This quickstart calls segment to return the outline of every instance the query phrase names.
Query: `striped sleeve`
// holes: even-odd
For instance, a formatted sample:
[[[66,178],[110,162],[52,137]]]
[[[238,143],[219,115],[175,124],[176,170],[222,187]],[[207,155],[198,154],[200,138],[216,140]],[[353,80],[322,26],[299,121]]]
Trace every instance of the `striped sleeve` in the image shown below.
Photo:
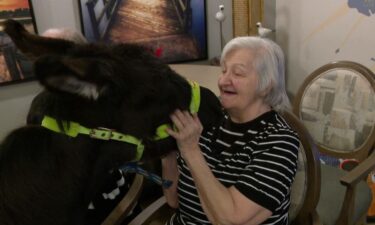
[[[273,212],[279,208],[289,198],[290,190],[297,168],[297,157],[299,146],[299,140],[295,132],[289,129],[280,128],[271,132],[266,132],[262,135],[258,135],[258,139],[251,141],[248,145],[248,149],[254,153],[250,164],[246,165],[239,177],[235,185],[237,189],[251,200]]]

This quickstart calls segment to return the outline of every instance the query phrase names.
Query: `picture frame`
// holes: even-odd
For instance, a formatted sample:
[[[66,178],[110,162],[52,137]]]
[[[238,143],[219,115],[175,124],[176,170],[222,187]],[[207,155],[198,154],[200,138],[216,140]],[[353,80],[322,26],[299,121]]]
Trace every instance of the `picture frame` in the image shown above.
[[[192,61],[207,59],[208,55],[207,46],[206,0],[176,0],[164,1],[156,0],[146,1],[100,0],[79,0],[79,8],[82,32],[88,40],[90,42],[119,43],[132,43],[144,46],[165,63],[172,63]]]
[[[32,80],[34,76],[32,72],[32,62],[24,55],[18,50],[8,35],[2,31],[0,31],[0,85],[6,85],[23,81]],[[3,0],[0,9],[0,21],[4,21],[8,19],[13,19],[23,24],[27,30],[33,33],[37,33],[37,28],[36,24],[31,0]]]

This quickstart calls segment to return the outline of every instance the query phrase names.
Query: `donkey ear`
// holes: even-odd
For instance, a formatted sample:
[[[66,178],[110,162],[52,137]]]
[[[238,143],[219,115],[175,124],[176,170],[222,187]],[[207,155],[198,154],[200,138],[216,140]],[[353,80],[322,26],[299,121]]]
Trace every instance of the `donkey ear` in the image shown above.
[[[99,79],[95,77],[95,73],[91,73],[92,69],[92,63],[85,59],[69,58],[65,58],[53,56],[43,56],[34,63],[35,74],[41,83],[48,89],[52,91],[56,90],[73,94],[89,99],[94,100],[98,99],[108,85],[108,82]]]
[[[67,49],[71,48],[75,45],[73,42],[61,39],[42,37],[31,33],[25,29],[23,25],[18,22],[14,20],[7,20],[2,23],[4,33],[7,33],[17,47],[24,54],[31,59],[34,59],[42,55],[47,54],[60,54],[65,53]]]

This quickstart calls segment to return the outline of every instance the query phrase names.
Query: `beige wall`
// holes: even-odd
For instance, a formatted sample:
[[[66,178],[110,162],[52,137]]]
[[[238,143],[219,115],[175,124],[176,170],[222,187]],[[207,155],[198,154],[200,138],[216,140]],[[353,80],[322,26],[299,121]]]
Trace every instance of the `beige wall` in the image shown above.
[[[370,13],[370,16],[360,13],[356,8],[350,8],[348,4],[349,0],[276,0],[276,41],[281,45],[285,52],[287,57],[287,86],[289,91],[294,94],[303,81],[303,79],[320,66],[333,61],[342,60],[348,60],[360,63],[375,71],[375,15]],[[375,1],[367,1],[375,11]],[[362,3],[366,0],[356,0],[350,2]]]

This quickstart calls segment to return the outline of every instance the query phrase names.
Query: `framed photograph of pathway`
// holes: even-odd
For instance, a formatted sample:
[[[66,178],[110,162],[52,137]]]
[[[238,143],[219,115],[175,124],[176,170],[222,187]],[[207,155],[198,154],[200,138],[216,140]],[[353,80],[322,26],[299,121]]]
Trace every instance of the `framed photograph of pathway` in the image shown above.
[[[164,62],[169,63],[207,59],[206,6],[206,0],[151,0],[147,1],[127,0],[79,0],[82,31],[87,39],[91,42],[122,43],[134,43],[142,45],[151,51]]]
[[[29,80],[33,78],[32,69],[32,63],[21,53],[19,51],[9,37],[5,33],[0,31],[0,85],[9,84],[16,82],[22,81]],[[31,0],[2,0],[0,6],[0,21],[4,21],[8,19],[13,19],[23,24],[26,28],[28,30],[33,33],[37,33],[37,30],[33,13]]]

